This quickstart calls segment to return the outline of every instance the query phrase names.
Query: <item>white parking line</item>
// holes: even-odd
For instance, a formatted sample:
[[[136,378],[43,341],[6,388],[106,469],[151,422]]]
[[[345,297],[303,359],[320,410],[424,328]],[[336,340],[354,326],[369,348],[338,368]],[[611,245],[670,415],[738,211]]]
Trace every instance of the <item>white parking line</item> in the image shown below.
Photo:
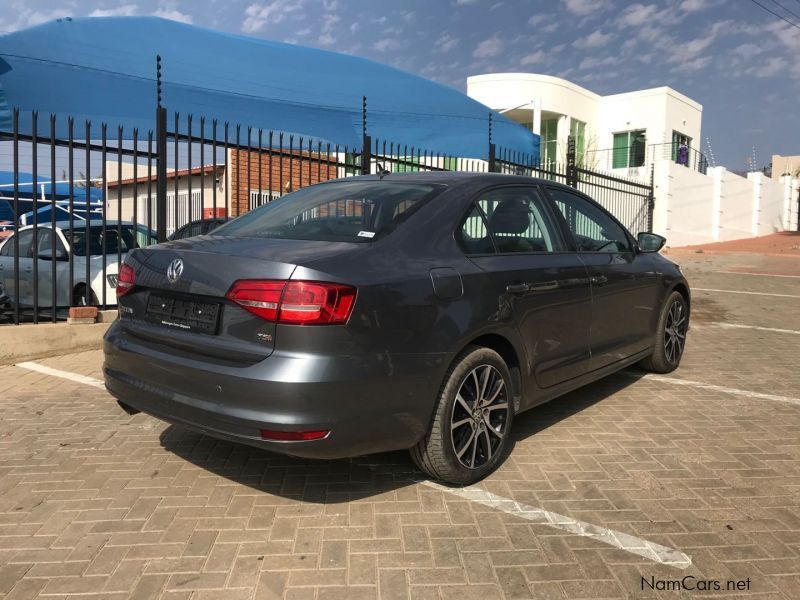
[[[800,295],[783,294],[760,292],[737,290],[706,288],[701,288],[693,287],[692,291],[718,292],[739,294],[752,295],[757,295],[777,297],[796,298],[800,298]]]
[[[725,328],[750,329],[779,333],[792,334],[800,335],[800,330],[792,330],[788,329],[774,328],[750,325],[730,323],[720,322],[711,322],[709,325]],[[696,327],[693,324],[692,327]]]
[[[691,557],[677,550],[654,543],[632,535],[606,528],[517,502],[512,500],[475,487],[461,488],[450,488],[425,479],[421,484],[516,516],[526,520],[556,528],[578,536],[587,537],[658,563],[682,569],[688,568],[692,564]],[[29,370],[87,385],[104,389],[104,383],[98,379],[52,368],[33,362],[23,362],[15,365]],[[375,467],[367,465],[370,469]]]
[[[734,395],[757,399],[776,401],[800,406],[800,398],[796,398],[733,388],[700,382],[675,378],[652,374],[644,374],[628,371],[622,371],[621,374],[638,379],[643,379],[677,385],[709,390]]]
[[[101,389],[105,389],[104,381],[98,379],[70,372],[51,368],[34,362],[23,362],[21,363],[16,363],[16,366],[22,368],[33,371],[39,372],[44,374],[69,380]]]
[[[476,487],[458,488],[446,487],[431,481],[422,481],[423,485],[458,496],[467,500],[478,503],[533,522],[542,524],[583,537],[587,537],[658,563],[682,569],[688,568],[692,563],[691,557],[677,550],[624,533],[573,519],[573,518],[523,504]]]
[[[716,273],[731,274],[739,275],[762,276],[767,277],[790,278],[800,278],[800,275],[790,275],[776,274],[760,273],[748,272],[726,271],[716,271]]]

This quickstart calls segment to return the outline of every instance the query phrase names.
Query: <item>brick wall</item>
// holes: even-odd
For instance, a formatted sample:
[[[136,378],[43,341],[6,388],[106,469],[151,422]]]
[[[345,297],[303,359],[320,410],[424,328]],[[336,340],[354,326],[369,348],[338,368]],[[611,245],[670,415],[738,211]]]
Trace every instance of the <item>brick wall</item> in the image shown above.
[[[250,210],[250,192],[260,190],[265,195],[270,192],[275,195],[292,191],[320,182],[335,178],[337,173],[334,156],[329,162],[326,154],[321,154],[295,151],[291,154],[285,150],[281,153],[274,151],[270,154],[267,150],[261,152],[231,148],[229,152],[229,179],[231,187],[231,216],[237,216]]]

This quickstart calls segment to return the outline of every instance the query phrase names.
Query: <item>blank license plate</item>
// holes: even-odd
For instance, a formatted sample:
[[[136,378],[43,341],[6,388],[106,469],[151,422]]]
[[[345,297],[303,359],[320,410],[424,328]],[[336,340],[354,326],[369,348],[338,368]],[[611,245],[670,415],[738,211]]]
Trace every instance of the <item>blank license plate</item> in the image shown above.
[[[149,295],[146,313],[146,319],[151,322],[159,324],[177,330],[211,334],[216,334],[220,305],[216,303],[204,302],[171,297],[154,294]]]

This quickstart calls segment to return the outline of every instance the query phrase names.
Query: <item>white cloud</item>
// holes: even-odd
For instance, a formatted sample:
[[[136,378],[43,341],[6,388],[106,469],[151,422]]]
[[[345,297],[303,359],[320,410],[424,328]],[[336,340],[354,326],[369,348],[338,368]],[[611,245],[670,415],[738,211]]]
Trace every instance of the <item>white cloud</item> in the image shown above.
[[[321,45],[328,46],[332,45],[336,42],[336,38],[334,35],[337,25],[341,20],[339,16],[325,12],[322,16],[323,22],[320,35],[317,42]]]
[[[603,66],[607,66],[617,63],[617,58],[613,56],[601,57],[591,56],[583,59],[579,65],[579,69],[584,70],[588,70]]]
[[[731,50],[731,54],[743,58],[748,58],[762,53],[765,49],[763,45],[759,45],[751,43],[745,43],[738,46]]]
[[[692,72],[702,70],[710,64],[711,60],[711,56],[704,56],[681,62],[679,66],[679,70],[683,72]]]
[[[596,30],[587,36],[577,39],[573,44],[574,48],[582,49],[597,48],[605,46],[614,38],[614,34],[610,33],[606,34],[599,30]]]
[[[500,8],[504,5],[504,2],[500,1],[501,2],[497,2],[492,5],[489,10],[492,11],[494,11]]]
[[[40,11],[23,8],[23,4],[15,4],[11,6],[16,13],[16,20],[3,29],[7,31],[12,31],[41,24],[53,20],[70,16],[69,12],[63,9],[56,9],[48,11]]]
[[[654,17],[658,10],[656,4],[645,5],[638,3],[634,3],[626,8],[619,17],[619,24],[623,26],[634,27],[639,27],[643,25]]]
[[[573,14],[578,16],[585,17],[597,12],[601,12],[608,8],[608,4],[607,0],[562,0],[567,10]]]
[[[520,64],[524,66],[539,64],[545,61],[547,57],[546,52],[539,50],[528,55],[523,56],[520,60]]]
[[[247,7],[245,11],[245,17],[241,26],[241,30],[247,33],[256,33],[262,31],[267,25],[280,23],[289,15],[301,9],[303,4],[294,0],[272,0],[274,1],[263,3],[254,3]]]
[[[758,78],[765,78],[775,76],[785,72],[789,72],[789,62],[784,57],[778,56],[769,58],[764,64],[748,69],[748,73],[753,75]]]
[[[435,42],[434,45],[434,50],[443,53],[449,52],[459,45],[460,42],[459,39],[452,36],[448,32],[443,32]]]
[[[397,49],[401,47],[399,40],[392,38],[385,38],[380,40],[373,44],[373,49],[379,52],[384,52]]]
[[[495,57],[499,55],[503,52],[505,46],[503,41],[499,36],[495,35],[481,42],[480,42],[471,55],[478,59],[483,59]]]
[[[702,10],[709,6],[708,0],[683,0],[679,6],[679,9],[686,12],[694,12]]]
[[[457,6],[461,6],[473,4],[477,2],[477,0],[454,0],[454,4]]]
[[[138,5],[134,4],[127,4],[108,9],[98,8],[92,11],[88,16],[93,17],[105,17],[128,16],[135,16],[138,12]]]
[[[766,29],[768,33],[774,36],[790,51],[794,53],[800,52],[800,35],[797,30],[797,29],[788,24],[778,21],[774,21],[767,26]]]
[[[174,8],[160,8],[153,12],[153,15],[158,17],[190,24],[193,23],[193,17]]]
[[[551,14],[537,14],[529,18],[528,25],[532,27],[536,27],[539,32],[551,33],[558,28],[558,23],[555,19],[555,16]]]

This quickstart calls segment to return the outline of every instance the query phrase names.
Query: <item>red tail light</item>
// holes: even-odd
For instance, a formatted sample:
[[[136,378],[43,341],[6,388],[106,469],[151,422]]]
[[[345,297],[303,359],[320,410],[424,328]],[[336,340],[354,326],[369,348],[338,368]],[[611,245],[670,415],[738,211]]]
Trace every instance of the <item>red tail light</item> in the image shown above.
[[[119,270],[116,288],[116,295],[118,298],[124,295],[134,287],[135,283],[135,276],[134,269],[127,264],[123,263]]]
[[[227,298],[263,319],[283,324],[310,325],[342,324],[347,322],[354,306],[356,291],[353,287],[334,283],[302,281],[240,280],[235,282],[227,294]]]

